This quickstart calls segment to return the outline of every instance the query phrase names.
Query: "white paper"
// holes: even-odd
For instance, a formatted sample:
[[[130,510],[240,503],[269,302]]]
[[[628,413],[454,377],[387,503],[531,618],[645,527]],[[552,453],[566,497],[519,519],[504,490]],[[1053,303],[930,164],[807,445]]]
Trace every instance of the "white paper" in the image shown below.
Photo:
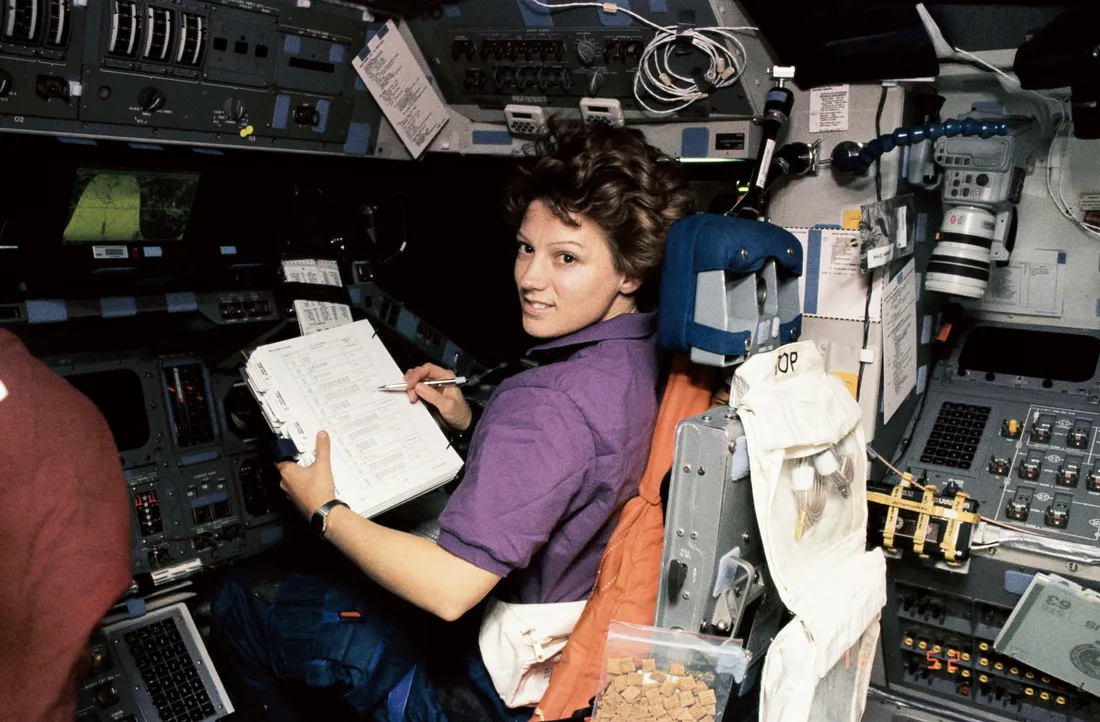
[[[811,133],[848,130],[849,98],[849,86],[845,84],[828,86],[811,89],[810,93],[809,116],[809,129]]]
[[[1100,193],[1084,192],[1079,195],[1079,201],[1078,205],[1080,210],[1085,211],[1091,211],[1100,210]]]
[[[337,495],[361,515],[372,516],[453,479],[462,463],[423,404],[409,404],[404,394],[378,390],[379,385],[400,381],[402,373],[366,320],[348,325],[258,348],[246,363],[246,378],[265,376],[274,387],[256,395],[264,411],[282,423],[272,424],[273,432],[292,439],[300,452],[299,463],[310,463],[314,458],[316,433],[325,429],[332,440],[332,466]],[[249,384],[255,393],[259,385]]]
[[[813,299],[807,299],[807,271],[800,278],[800,297],[804,313],[810,316],[859,321],[863,321],[867,304],[868,285],[872,286],[870,316],[872,323],[881,321],[880,311],[882,286],[881,272],[866,276],[860,270],[859,232],[835,229],[822,229],[816,280],[816,292]],[[791,230],[798,238],[809,254],[808,230]],[[810,267],[810,263],[804,263],[804,269]]]
[[[1008,266],[1001,268],[994,268],[986,294],[979,304],[980,308],[987,311],[1035,316],[1060,317],[1063,313],[1065,264],[1058,263],[1060,250],[1039,250],[1017,249],[1012,253]]]
[[[888,422],[915,386],[917,378],[917,365],[916,288],[913,262],[912,258],[897,276],[888,283],[883,293],[882,305],[883,321],[883,405],[884,423]]]
[[[295,300],[293,305],[302,335],[307,335],[353,322],[353,319],[349,305],[307,300]],[[343,285],[336,261],[320,259],[283,260],[282,266],[285,279],[290,282],[318,284],[338,287]]]
[[[868,269],[874,269],[885,265],[891,259],[892,249],[890,246],[886,246],[870,249],[867,254],[867,265]]]
[[[389,20],[368,42],[366,48],[351,62],[354,68],[413,157],[419,157],[449,118],[446,107],[434,87],[428,80],[393,21]]]
[[[896,244],[899,249],[905,249],[908,244],[907,213],[907,207],[901,204],[896,210],[896,223],[897,227],[896,234]]]

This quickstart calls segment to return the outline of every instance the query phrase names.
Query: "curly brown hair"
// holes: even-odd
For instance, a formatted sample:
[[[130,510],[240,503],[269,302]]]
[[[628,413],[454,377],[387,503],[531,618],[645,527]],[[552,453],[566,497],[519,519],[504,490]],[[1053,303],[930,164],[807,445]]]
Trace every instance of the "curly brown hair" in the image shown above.
[[[655,284],[647,283],[659,275],[667,232],[673,222],[694,212],[695,200],[681,165],[646,142],[642,133],[636,129],[612,127],[600,122],[552,121],[546,135],[534,142],[532,157],[521,163],[516,177],[506,194],[505,207],[508,222],[519,227],[531,202],[542,200],[554,215],[568,225],[580,226],[574,215],[580,215],[596,224],[608,237],[616,269],[629,277],[641,280],[651,293]]]

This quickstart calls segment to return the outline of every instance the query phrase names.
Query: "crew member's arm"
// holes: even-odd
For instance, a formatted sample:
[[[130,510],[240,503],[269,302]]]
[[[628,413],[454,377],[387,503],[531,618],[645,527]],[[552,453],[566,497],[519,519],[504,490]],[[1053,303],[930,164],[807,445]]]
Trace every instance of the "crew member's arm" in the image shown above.
[[[328,516],[326,539],[330,541],[368,576],[380,585],[417,606],[448,621],[457,619],[483,599],[502,578],[454,555],[427,539],[384,527],[362,517],[343,507],[336,507]],[[282,476],[282,487],[307,519],[322,505],[336,497],[330,463],[330,441],[323,431],[318,437],[315,463],[306,469],[288,461],[279,465]]]

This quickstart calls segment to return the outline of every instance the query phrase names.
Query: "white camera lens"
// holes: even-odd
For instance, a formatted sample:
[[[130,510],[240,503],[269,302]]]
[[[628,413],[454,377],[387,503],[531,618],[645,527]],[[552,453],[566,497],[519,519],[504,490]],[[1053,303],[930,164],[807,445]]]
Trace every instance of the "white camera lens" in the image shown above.
[[[926,286],[929,290],[977,299],[984,296],[991,273],[991,246],[995,230],[996,218],[990,211],[979,208],[962,206],[946,209],[940,232],[940,236],[927,267]]]

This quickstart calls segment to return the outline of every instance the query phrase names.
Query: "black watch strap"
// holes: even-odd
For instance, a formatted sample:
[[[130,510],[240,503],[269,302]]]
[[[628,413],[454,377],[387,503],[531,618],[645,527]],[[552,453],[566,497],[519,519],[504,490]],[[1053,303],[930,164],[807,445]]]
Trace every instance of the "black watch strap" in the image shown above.
[[[328,521],[327,516],[336,506],[341,506],[351,509],[345,502],[337,499],[333,499],[320,507],[311,517],[311,526],[320,538],[324,539],[327,529]]]

